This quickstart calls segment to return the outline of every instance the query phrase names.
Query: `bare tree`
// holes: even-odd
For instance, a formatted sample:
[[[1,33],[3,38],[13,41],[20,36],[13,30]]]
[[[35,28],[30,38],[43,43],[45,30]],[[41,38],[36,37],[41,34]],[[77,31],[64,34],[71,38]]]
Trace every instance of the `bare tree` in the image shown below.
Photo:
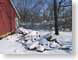
[[[66,0],[60,0],[59,3],[57,3],[57,0],[54,0],[54,20],[55,20],[55,33],[56,35],[59,35],[59,31],[58,31],[59,29],[58,29],[58,18],[59,18],[60,12],[64,13],[64,9],[65,7],[73,6],[71,5],[72,4],[72,0],[69,0],[67,3],[65,3]],[[63,9],[62,11],[61,8]],[[70,12],[71,14],[72,12]],[[71,11],[72,9],[70,10]],[[62,17],[63,17],[63,14]],[[66,10],[67,11],[67,10]],[[67,12],[66,12],[67,13]],[[68,12],[69,13],[69,12]]]
[[[55,34],[58,35],[59,35],[58,28],[58,21],[57,10],[57,2],[58,1],[54,0],[54,13],[55,25]]]

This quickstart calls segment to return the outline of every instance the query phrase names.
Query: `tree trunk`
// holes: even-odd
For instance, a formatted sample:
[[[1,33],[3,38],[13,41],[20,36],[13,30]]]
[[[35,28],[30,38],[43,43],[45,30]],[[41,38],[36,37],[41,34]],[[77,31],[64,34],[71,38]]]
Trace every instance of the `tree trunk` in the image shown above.
[[[57,10],[57,4],[56,0],[54,0],[54,14],[55,26],[55,34],[58,35],[59,35],[58,26],[58,21]]]

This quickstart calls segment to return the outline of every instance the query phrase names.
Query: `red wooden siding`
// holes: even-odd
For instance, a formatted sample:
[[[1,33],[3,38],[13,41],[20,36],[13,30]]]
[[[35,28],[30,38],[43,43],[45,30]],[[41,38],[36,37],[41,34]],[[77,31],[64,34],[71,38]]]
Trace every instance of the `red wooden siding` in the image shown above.
[[[0,0],[0,36],[5,34],[9,32],[14,32],[16,29],[15,25],[16,27],[15,20],[16,15],[15,11],[12,6],[10,2],[10,0]]]

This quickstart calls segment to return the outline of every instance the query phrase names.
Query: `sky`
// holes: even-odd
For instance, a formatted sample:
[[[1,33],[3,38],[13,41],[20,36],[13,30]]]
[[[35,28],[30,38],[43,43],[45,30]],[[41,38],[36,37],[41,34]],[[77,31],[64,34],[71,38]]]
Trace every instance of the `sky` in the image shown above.
[[[37,13],[43,13],[39,15],[42,15],[43,14],[46,9],[47,11],[47,9],[49,6],[49,4],[53,4],[53,1],[55,0],[41,0],[43,2],[39,3],[37,2],[40,1],[40,0],[11,0],[13,1],[15,6],[19,8],[23,8],[21,9],[25,8],[26,9],[35,11]],[[72,0],[65,0],[65,1],[65,2],[61,4],[63,5],[68,4],[70,3],[68,2]],[[64,0],[58,0],[57,0],[57,4],[59,1],[64,1]]]
[[[53,3],[51,1],[53,0],[44,0],[39,4],[38,5],[38,0],[13,0],[15,6],[19,8],[23,8],[21,9],[25,8],[29,10],[32,10],[36,12],[37,13],[43,13],[39,15],[42,15],[47,8],[48,8],[48,4]]]
[[[33,8],[35,5],[40,6],[38,5],[37,5],[37,1],[39,0],[13,0],[14,3],[17,7],[18,3],[20,7],[27,8]],[[46,6],[50,3],[51,3],[52,0],[43,0],[41,4],[39,4],[43,7],[45,7],[41,5],[45,4],[44,5],[46,4]]]

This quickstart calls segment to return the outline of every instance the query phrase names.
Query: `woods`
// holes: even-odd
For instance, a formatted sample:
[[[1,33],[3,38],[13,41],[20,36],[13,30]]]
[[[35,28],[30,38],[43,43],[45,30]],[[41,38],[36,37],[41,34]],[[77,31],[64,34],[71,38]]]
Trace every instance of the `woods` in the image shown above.
[[[63,31],[69,31],[67,30],[71,31],[72,25],[72,1],[70,0],[48,0],[50,1],[46,0],[35,0],[33,4],[33,0],[23,0],[21,3],[20,1],[20,0],[15,5],[18,11],[20,16],[21,16],[20,23],[19,22],[20,26],[24,26],[25,28],[38,29],[54,30],[55,30],[55,34],[58,35],[60,30]],[[71,23],[66,23],[69,21]]]

